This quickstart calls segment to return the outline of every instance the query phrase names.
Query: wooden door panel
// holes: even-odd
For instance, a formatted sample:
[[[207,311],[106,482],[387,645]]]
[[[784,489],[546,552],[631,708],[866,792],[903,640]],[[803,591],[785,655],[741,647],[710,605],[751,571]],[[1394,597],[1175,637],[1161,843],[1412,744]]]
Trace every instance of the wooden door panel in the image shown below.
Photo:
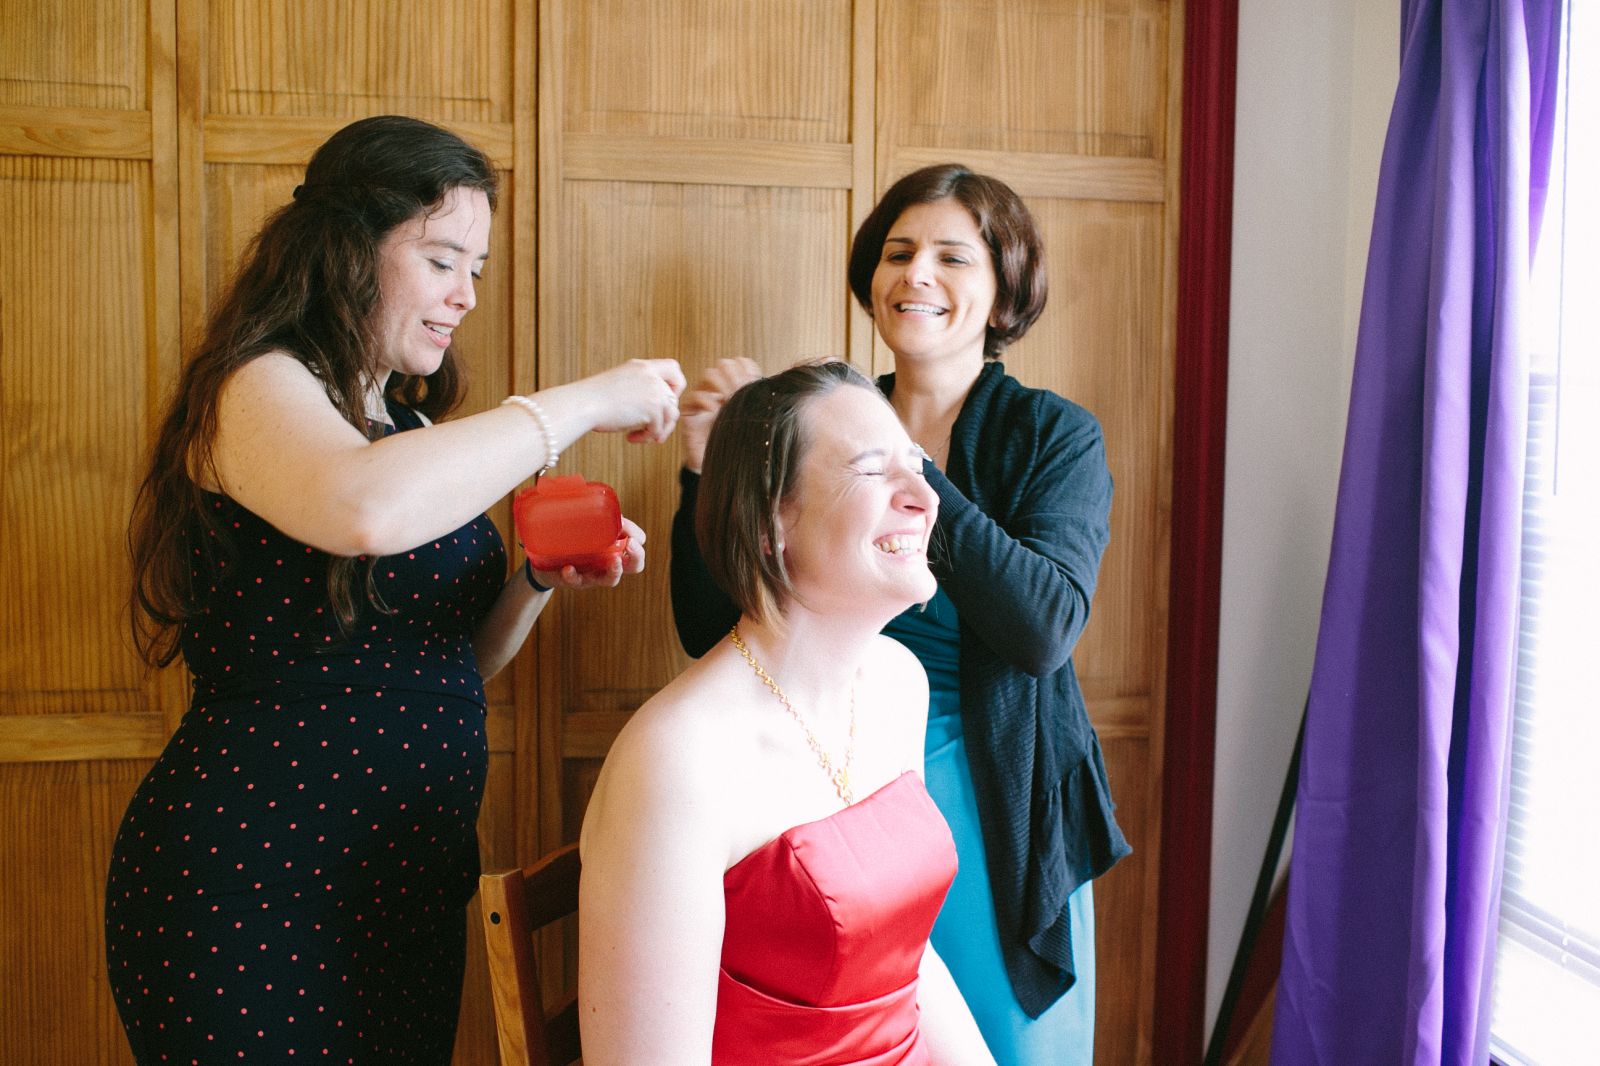
[[[878,5],[878,188],[919,166],[952,160],[1006,180],[1027,200],[1045,236],[1052,295],[1041,321],[1005,357],[1009,369],[1027,383],[1053,389],[1090,409],[1101,420],[1116,494],[1092,619],[1075,657],[1092,719],[1100,732],[1121,826],[1136,851],[1097,885],[1097,1062],[1148,1062],[1151,1053],[1162,721],[1164,708],[1174,269],[1176,175],[1166,150],[1178,113],[1168,87],[1177,84],[1181,47],[1169,4],[1152,0],[915,0]]]
[[[831,190],[572,182],[567,190],[556,347],[541,373],[548,382],[562,382],[607,368],[630,356],[677,358],[692,379],[719,356],[749,356],[772,368],[844,350],[844,307],[837,294],[844,259],[837,236],[847,225],[845,196]],[[632,710],[677,673],[685,662],[671,626],[667,592],[667,552],[681,453],[676,440],[660,447],[627,445],[617,437],[601,435],[581,441],[564,455],[561,468],[613,484],[627,513],[648,534],[647,572],[606,593],[556,599],[544,637],[552,694],[565,714]]]
[[[1169,71],[1169,4],[1160,0],[886,0],[880,6],[880,92],[884,93],[880,123],[887,143],[945,148],[1099,156],[1163,157],[1166,142]]]
[[[148,6],[123,0],[63,0],[59,3],[8,3],[3,10],[5,33],[0,35],[0,107],[141,110],[149,107]]]
[[[513,107],[513,17],[511,0],[456,0],[446,5],[410,0],[210,0],[206,6],[205,49],[207,68],[206,112],[213,115],[352,117],[376,113],[414,114],[440,121],[510,121]]]
[[[850,137],[851,6],[848,0],[769,0],[758,5],[745,0],[588,0],[562,4],[565,55],[563,132],[627,134],[745,140],[844,142]]]
[[[0,764],[0,860],[9,874],[0,880],[0,910],[6,917],[0,937],[0,952],[5,972],[25,979],[6,981],[0,992],[0,1044],[20,1056],[17,1061],[65,1063],[132,1062],[105,979],[102,886],[112,838],[128,796],[147,768],[142,762]]]
[[[1159,761],[1151,758],[1152,743],[1144,728],[1136,724],[1124,730],[1109,726],[1099,715],[1093,715],[1101,736],[1107,770],[1115,790],[1118,819],[1135,851],[1094,884],[1097,948],[1095,1061],[1113,1066],[1150,1062],[1152,1040],[1154,949],[1158,840],[1159,788],[1150,784],[1152,777],[1159,778]]]
[[[952,158],[1008,179],[1027,197],[1046,234],[1054,292],[1044,320],[1006,360],[1018,377],[1077,399],[1101,418],[1118,497],[1093,620],[1077,660],[1135,855],[1099,883],[1099,1061],[1148,1062],[1163,702],[1175,182],[1169,155],[1182,31],[1167,0],[473,0],[448,6],[417,0],[73,0],[11,11],[0,57],[0,222],[13,237],[0,251],[0,620],[25,639],[0,643],[0,795],[7,827],[0,860],[27,875],[0,886],[3,967],[31,977],[0,995],[0,1044],[44,1063],[129,1061],[103,971],[100,883],[121,809],[187,700],[181,671],[145,676],[122,637],[123,528],[157,404],[176,375],[180,331],[192,333],[265,214],[285,201],[310,151],[345,120],[390,111],[452,124],[506,169],[479,308],[458,333],[470,384],[464,411],[490,407],[508,392],[570,380],[636,355],[678,357],[691,379],[719,356],[748,355],[774,370],[803,358],[846,354],[887,367],[843,284],[849,237],[878,192],[911,167]],[[480,835],[485,866],[511,865],[575,835],[607,746],[633,709],[682,668],[667,597],[667,531],[677,499],[678,446],[636,447],[602,435],[575,445],[560,466],[611,482],[649,535],[650,569],[611,592],[556,596],[530,650],[489,686],[491,756]],[[472,938],[457,1063],[496,1061],[481,946]],[[76,930],[46,943],[31,933],[46,924]]]
[[[0,157],[0,298],[0,544],[0,621],[9,638],[0,642],[0,714],[134,713],[145,709],[144,674],[128,654],[122,610],[129,572],[122,540],[144,450],[150,384],[148,299],[149,165],[138,161]]]
[[[243,166],[211,163],[205,167],[204,208],[206,307],[213,306],[240,265],[245,248],[270,214],[289,200],[293,189],[303,176],[304,166],[290,164]]]
[[[1006,357],[1007,366],[1024,381],[1054,390],[1091,410],[1101,422],[1115,488],[1111,540],[1102,564],[1090,625],[1074,657],[1084,683],[1121,695],[1150,695],[1164,651],[1163,632],[1154,625],[1165,597],[1164,570],[1154,566],[1167,546],[1161,531],[1165,424],[1169,416],[1162,336],[1164,211],[1160,204],[1032,198],[1030,205],[1045,235],[1051,291],[1047,308],[1035,328]]]

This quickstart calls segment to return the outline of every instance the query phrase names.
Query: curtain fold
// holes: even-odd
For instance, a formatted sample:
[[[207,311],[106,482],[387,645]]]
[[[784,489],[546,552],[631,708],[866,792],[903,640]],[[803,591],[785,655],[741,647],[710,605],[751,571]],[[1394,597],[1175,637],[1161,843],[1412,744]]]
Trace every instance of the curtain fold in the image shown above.
[[[1530,253],[1547,184],[1560,0],[1403,0],[1400,77],[1384,149],[1359,329],[1349,418],[1306,728],[1272,1058],[1275,1064],[1485,1064],[1508,778],[1528,384],[1520,325]]]

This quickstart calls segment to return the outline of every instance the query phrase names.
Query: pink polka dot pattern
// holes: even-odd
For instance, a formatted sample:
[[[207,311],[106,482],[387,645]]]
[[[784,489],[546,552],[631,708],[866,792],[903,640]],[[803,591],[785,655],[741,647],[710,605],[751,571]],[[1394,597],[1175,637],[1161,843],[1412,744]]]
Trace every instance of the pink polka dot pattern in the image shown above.
[[[325,600],[326,555],[292,540],[230,500],[211,500],[233,543],[213,576],[194,570],[203,610],[183,632],[183,654],[195,678],[191,709],[130,802],[114,848],[105,897],[108,976],[131,1044],[139,1063],[449,1063],[465,963],[465,909],[479,873],[475,827],[487,762],[484,698],[469,634],[497,595],[507,567],[503,544],[486,517],[402,554],[377,560],[373,582],[389,614],[367,607],[350,638],[342,637]],[[394,409],[406,429],[419,423],[411,412]]]

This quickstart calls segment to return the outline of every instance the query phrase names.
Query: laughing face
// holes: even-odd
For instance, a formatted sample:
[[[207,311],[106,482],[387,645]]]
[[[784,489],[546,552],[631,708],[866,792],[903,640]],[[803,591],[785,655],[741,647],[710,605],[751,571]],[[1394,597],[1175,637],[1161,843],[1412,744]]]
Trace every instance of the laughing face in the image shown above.
[[[781,510],[785,560],[801,602],[815,610],[860,610],[872,604],[888,617],[935,594],[936,584],[927,562],[927,547],[937,515],[938,499],[922,474],[921,451],[912,443],[887,403],[873,389],[846,385],[809,401],[802,414],[806,444],[794,494]]]
[[[458,188],[450,189],[435,210],[397,226],[379,245],[381,301],[375,326],[378,349],[376,372],[380,383],[393,371],[423,377],[438,370],[456,327],[475,304],[475,284],[488,253],[491,209],[484,191]]]
[[[952,198],[908,207],[890,227],[871,284],[872,313],[879,335],[898,358],[931,359],[954,357],[982,360],[985,337],[996,298],[996,272],[987,246],[969,209]]]

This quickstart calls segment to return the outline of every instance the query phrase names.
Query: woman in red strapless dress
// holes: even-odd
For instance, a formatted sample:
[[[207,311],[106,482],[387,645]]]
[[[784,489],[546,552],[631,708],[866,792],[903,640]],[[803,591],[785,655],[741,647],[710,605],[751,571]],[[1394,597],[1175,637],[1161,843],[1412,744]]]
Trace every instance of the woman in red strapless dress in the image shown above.
[[[992,1063],[972,1017],[927,938],[957,868],[951,835],[920,779],[928,684],[918,660],[879,631],[888,620],[936,591],[925,557],[938,503],[922,477],[921,455],[872,383],[840,362],[800,366],[744,387],[719,412],[708,443],[696,514],[706,566],[743,612],[730,636],[644,705],[619,734],[599,778],[582,829],[579,992],[585,1065],[902,1066]],[[946,315],[963,329],[959,292]]]

